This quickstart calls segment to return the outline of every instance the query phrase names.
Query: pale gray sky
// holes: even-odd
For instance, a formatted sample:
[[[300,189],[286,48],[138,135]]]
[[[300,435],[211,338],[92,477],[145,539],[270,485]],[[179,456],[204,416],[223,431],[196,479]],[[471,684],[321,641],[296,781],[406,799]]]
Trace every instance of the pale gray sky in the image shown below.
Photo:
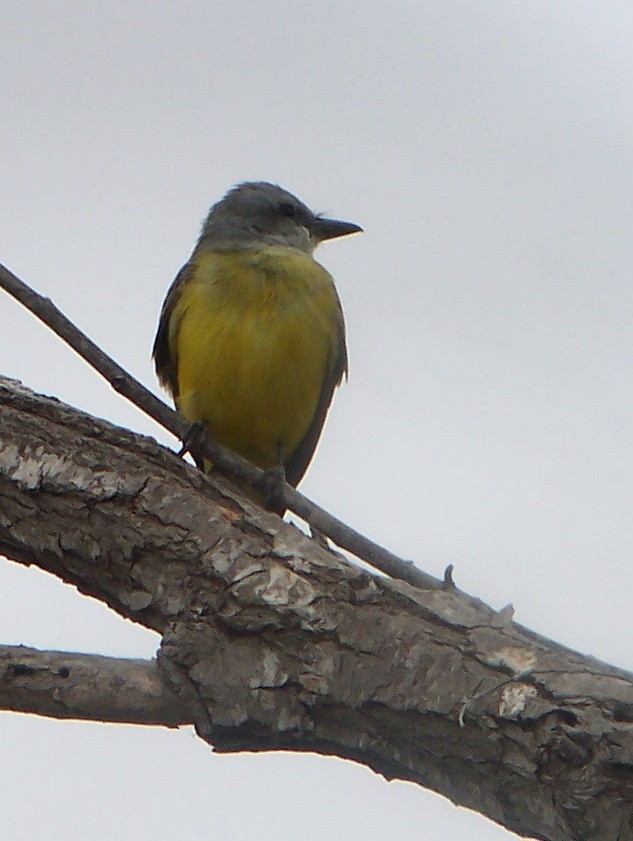
[[[340,517],[436,574],[453,561],[457,583],[497,607],[513,601],[519,621],[557,640],[631,669],[633,662],[631,611],[633,528],[633,239],[633,7],[629,1],[538,0],[395,2],[101,2],[50,0],[21,4],[0,1],[1,154],[0,259],[55,302],[132,373],[156,389],[149,354],[159,308],[170,279],[188,256],[207,208],[236,180],[269,179],[288,187],[313,208],[363,224],[364,235],[323,246],[317,256],[336,276],[348,321],[351,379],[338,395],[319,451],[302,489]],[[352,763],[287,755],[216,757],[190,732],[64,723],[3,714],[0,718],[0,802],[3,830],[11,841],[191,838],[330,839],[509,838],[506,831],[419,788],[385,781]],[[130,656],[152,656],[157,638],[39,572],[0,563],[0,641]],[[32,317],[1,296],[0,371],[86,410],[173,443],[118,396]]]

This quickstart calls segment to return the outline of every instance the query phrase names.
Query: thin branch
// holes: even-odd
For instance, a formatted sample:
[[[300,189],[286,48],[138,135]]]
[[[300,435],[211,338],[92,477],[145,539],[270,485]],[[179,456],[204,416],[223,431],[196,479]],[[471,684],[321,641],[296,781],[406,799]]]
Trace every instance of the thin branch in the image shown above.
[[[117,658],[70,652],[43,651],[23,646],[0,645],[0,709],[34,714],[61,719],[73,719],[175,727],[193,722],[192,716],[186,716],[185,706],[166,683],[155,661]]]
[[[110,383],[115,390],[182,441],[190,430],[190,424],[175,411],[153,394],[105,353],[67,318],[49,299],[42,296],[0,264],[0,286],[28,309],[69,345]],[[442,589],[442,581],[419,569],[412,562],[403,559],[351,528],[286,483],[281,501],[286,507],[305,520],[311,528],[327,536],[336,544],[391,577],[408,582],[423,589]],[[264,472],[243,458],[220,445],[207,436],[202,449],[205,456],[221,469],[253,486],[262,480]]]

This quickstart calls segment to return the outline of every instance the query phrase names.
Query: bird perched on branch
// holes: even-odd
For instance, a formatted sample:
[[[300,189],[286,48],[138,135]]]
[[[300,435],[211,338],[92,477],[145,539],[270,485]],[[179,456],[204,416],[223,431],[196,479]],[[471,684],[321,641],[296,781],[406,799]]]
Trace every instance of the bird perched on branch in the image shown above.
[[[318,243],[361,231],[358,225],[317,215],[296,197],[280,187],[266,182],[247,182],[232,188],[209,212],[192,255],[176,277],[163,304],[152,353],[160,383],[170,391],[180,413],[193,423],[203,423],[213,438],[266,471],[279,471],[293,487],[301,480],[314,453],[334,391],[348,370],[343,312],[331,275],[311,256]]]

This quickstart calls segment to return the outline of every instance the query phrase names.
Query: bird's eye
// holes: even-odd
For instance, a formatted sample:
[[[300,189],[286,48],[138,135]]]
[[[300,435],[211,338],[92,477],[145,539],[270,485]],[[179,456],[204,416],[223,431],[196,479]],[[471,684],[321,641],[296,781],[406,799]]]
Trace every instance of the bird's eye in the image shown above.
[[[282,214],[290,218],[294,218],[296,214],[295,207],[291,203],[287,202],[283,202],[279,205],[279,209]]]

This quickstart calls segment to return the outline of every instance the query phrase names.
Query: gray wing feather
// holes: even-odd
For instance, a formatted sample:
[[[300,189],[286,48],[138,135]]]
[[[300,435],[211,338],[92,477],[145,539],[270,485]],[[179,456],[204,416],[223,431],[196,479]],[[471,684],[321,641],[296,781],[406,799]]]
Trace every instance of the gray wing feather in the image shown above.
[[[312,421],[308,431],[294,452],[285,463],[286,479],[293,487],[297,485],[307,470],[317,445],[335,389],[341,382],[343,376],[347,376],[348,368],[348,361],[343,313],[338,301],[337,325],[337,339],[332,358],[331,367],[325,379],[318,404]]]
[[[187,263],[179,271],[168,292],[162,307],[158,326],[152,350],[152,356],[154,360],[156,373],[161,385],[169,390],[176,401],[179,393],[177,370],[177,361],[175,348],[170,347],[169,339],[170,327],[170,321],[177,301],[184,285],[188,280],[194,267],[192,263]]]

